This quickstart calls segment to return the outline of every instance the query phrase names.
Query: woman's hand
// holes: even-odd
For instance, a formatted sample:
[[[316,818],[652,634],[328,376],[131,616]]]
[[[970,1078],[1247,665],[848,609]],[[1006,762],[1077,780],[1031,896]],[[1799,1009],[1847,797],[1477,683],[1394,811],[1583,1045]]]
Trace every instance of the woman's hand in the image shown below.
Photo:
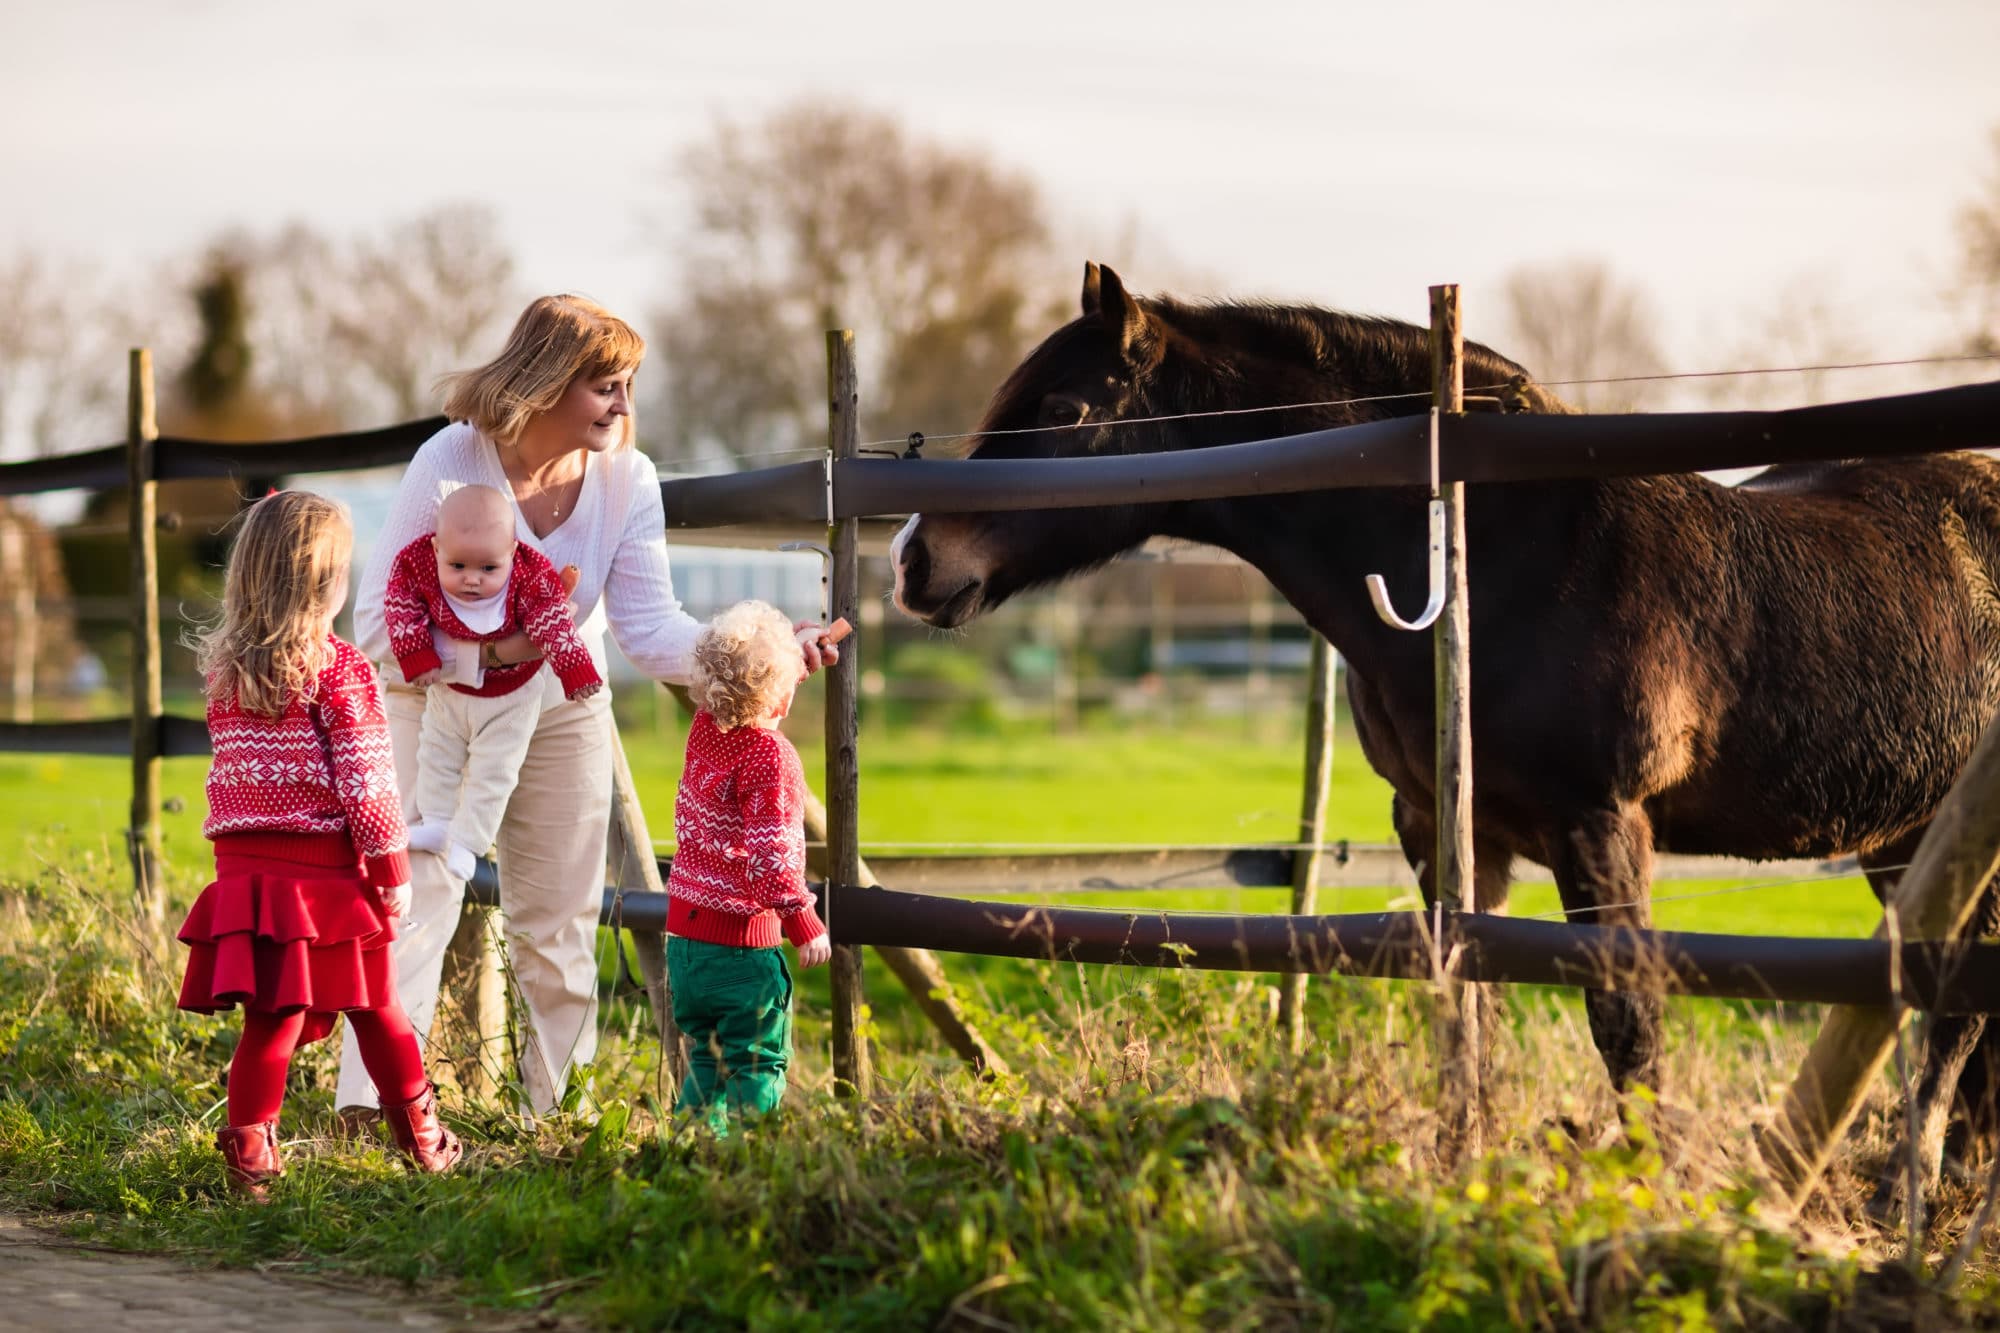
[[[490,670],[496,659],[499,665],[506,666],[540,660],[543,654],[540,649],[525,631],[519,631],[500,639],[488,641],[491,646],[482,653],[482,660]],[[566,565],[559,572],[559,578],[566,593],[573,594],[581,573],[575,565]],[[572,602],[568,607],[573,624],[581,619],[578,607]]]
[[[843,618],[839,618],[830,626],[823,626],[815,621],[801,621],[794,625],[795,637],[800,644],[807,675],[811,675],[823,667],[837,664],[840,659],[837,643],[851,632],[851,625]]]
[[[831,955],[830,934],[823,932],[798,947],[798,956],[801,967],[808,969],[827,963]]]

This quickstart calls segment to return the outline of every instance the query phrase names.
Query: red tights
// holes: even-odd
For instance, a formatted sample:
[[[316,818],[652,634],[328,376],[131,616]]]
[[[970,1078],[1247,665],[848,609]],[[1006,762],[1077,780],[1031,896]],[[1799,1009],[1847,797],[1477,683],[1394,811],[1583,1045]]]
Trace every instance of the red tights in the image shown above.
[[[276,1121],[282,1104],[288,1068],[307,1017],[303,1010],[281,1015],[245,1010],[243,1032],[230,1067],[227,1103],[228,1124],[237,1127]],[[387,1104],[407,1103],[422,1094],[428,1084],[414,1030],[399,1001],[380,1009],[347,1011],[345,1017],[367,1072]]]

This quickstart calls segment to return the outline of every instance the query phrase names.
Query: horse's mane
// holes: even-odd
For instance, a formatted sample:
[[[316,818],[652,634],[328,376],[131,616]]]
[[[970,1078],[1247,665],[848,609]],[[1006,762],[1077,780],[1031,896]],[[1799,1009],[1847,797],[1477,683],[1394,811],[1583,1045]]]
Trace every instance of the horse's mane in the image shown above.
[[[1429,330],[1392,318],[1270,302],[1184,302],[1171,298],[1146,298],[1141,303],[1158,318],[1205,344],[1225,346],[1238,353],[1336,377],[1356,387],[1406,385],[1428,389],[1430,378]],[[1479,343],[1465,343],[1465,383],[1469,390],[1502,385],[1528,373],[1523,367]]]
[[[1324,396],[1414,395],[1407,404],[1383,403],[1340,414],[1349,421],[1426,408],[1431,377],[1428,329],[1390,318],[1270,302],[1189,302],[1170,297],[1144,297],[1138,303],[1156,321],[1188,345],[1205,351],[1201,361],[1215,375],[1182,376],[1170,392],[1202,407],[1231,407],[1258,363],[1325,386]],[[1033,349],[996,390],[981,428],[992,425],[997,411],[1072,363],[1078,345],[1104,336],[1097,322],[1083,317],[1058,328]],[[1479,343],[1465,344],[1465,384],[1469,391],[1488,389],[1528,375],[1524,368]],[[1550,412],[1573,411],[1552,394],[1530,382],[1526,393],[1530,410]]]

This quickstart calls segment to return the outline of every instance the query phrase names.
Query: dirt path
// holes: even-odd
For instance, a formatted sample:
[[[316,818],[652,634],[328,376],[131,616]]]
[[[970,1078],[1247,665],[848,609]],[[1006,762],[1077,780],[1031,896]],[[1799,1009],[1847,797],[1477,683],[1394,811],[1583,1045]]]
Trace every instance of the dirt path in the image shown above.
[[[0,1328],[37,1332],[106,1328],[125,1333],[267,1333],[280,1327],[288,1333],[364,1333],[533,1327],[508,1318],[476,1317],[302,1277],[283,1277],[246,1270],[197,1270],[169,1260],[107,1252],[83,1246],[27,1225],[20,1218],[0,1216]]]

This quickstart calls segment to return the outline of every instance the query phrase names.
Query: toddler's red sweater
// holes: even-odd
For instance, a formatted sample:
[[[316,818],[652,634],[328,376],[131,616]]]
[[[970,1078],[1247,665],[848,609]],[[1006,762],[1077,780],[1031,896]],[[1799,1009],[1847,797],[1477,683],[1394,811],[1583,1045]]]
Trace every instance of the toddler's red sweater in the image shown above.
[[[668,884],[667,933],[690,939],[751,948],[775,947],[782,937],[800,946],[825,932],[806,884],[803,820],[806,788],[801,764],[794,746],[777,730],[745,725],[723,731],[705,709],[692,721],[675,812],[676,849]]]

